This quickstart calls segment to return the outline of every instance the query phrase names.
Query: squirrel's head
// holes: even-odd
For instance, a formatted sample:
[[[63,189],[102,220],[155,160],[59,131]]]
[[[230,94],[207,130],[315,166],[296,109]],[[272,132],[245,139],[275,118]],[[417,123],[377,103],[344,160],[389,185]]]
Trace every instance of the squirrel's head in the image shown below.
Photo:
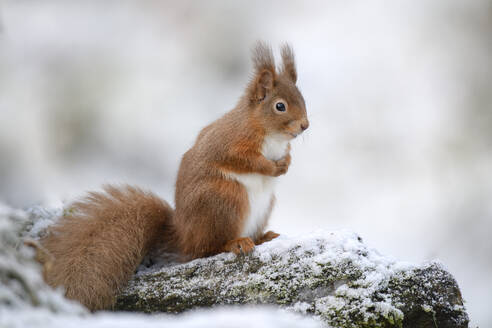
[[[249,110],[252,110],[255,118],[261,122],[267,134],[275,133],[280,134],[290,139],[296,137],[309,127],[309,123],[303,97],[296,85],[297,77],[296,67],[292,48],[286,44],[281,49],[282,64],[278,72],[276,69],[274,59],[271,48],[264,43],[258,42],[253,51],[254,75],[247,90],[247,95],[249,103]]]

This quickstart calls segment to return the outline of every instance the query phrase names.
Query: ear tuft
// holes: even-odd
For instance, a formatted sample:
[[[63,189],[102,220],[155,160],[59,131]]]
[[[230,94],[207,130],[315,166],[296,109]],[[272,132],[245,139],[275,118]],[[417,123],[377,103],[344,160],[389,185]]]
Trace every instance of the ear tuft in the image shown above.
[[[263,41],[257,41],[255,46],[252,52],[252,58],[255,69],[257,74],[261,72],[266,69],[274,73],[275,71],[275,65],[274,58],[271,47]]]
[[[283,75],[290,79],[293,83],[296,83],[297,79],[297,72],[295,62],[295,58],[294,53],[290,45],[286,43],[282,46],[281,52],[282,60],[283,64],[281,70],[281,75]]]

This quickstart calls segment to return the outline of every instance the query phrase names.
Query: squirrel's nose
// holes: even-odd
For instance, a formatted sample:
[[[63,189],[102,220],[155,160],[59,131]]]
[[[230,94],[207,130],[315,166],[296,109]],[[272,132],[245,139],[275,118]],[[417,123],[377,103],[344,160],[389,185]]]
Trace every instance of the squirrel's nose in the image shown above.
[[[306,119],[305,121],[301,123],[301,129],[304,131],[305,130],[309,127],[309,123]]]

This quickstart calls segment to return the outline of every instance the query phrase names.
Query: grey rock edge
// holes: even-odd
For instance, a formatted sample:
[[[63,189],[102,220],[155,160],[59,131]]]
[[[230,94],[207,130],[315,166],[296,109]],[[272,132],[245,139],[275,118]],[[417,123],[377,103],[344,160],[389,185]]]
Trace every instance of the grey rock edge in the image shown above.
[[[231,254],[223,254],[182,264],[169,264],[159,267],[144,268],[137,273],[126,289],[118,296],[115,310],[134,311],[153,313],[157,312],[178,313],[195,308],[234,304],[269,304],[278,305],[292,311],[314,316],[332,327],[468,327],[468,318],[458,286],[452,275],[446,271],[440,263],[434,262],[418,265],[395,261],[366,246],[356,234],[344,231],[328,232],[321,231],[309,235],[293,238],[281,237],[258,247],[251,255],[237,257]]]

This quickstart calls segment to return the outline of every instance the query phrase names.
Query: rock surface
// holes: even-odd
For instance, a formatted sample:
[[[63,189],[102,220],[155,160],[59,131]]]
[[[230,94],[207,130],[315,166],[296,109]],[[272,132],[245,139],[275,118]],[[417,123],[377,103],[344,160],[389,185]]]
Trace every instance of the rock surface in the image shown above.
[[[421,265],[399,262],[381,255],[376,251],[367,247],[357,235],[346,231],[320,232],[294,238],[282,237],[260,246],[250,255],[239,257],[227,253],[182,264],[165,264],[159,267],[142,268],[118,298],[116,310],[179,313],[190,309],[228,304],[274,304],[298,312],[315,316],[332,327],[468,327],[468,319],[456,281],[437,261]]]

